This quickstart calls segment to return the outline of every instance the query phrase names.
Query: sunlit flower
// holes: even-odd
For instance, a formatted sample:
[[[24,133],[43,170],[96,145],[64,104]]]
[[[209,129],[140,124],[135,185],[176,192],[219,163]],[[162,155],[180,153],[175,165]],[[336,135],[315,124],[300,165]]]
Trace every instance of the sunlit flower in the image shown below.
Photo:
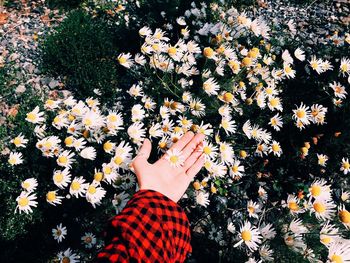
[[[22,134],[21,132],[19,135],[14,138],[9,142],[13,143],[16,147],[24,147],[25,149],[27,142],[28,144],[28,139],[25,139],[25,138]]]
[[[45,121],[45,120],[44,116],[43,118],[44,112],[40,112],[39,106],[36,106],[32,112],[27,113],[26,118],[27,121],[36,124],[40,124]]]
[[[38,184],[38,183],[37,179],[33,178],[29,178],[27,179],[21,183],[22,188],[26,191],[28,192],[32,192],[37,188]]]
[[[31,213],[33,212],[32,207],[36,207],[38,203],[36,200],[37,198],[35,193],[28,192],[26,191],[22,191],[20,195],[16,198],[17,205],[15,211],[16,212],[18,208],[20,215],[22,211],[26,213],[26,214]]]
[[[236,247],[242,244],[243,243],[247,246],[250,251],[254,251],[257,250],[259,246],[262,241],[262,237],[259,231],[256,227],[251,225],[250,221],[245,221],[241,226],[239,231],[239,235],[240,241],[233,246]]]
[[[23,163],[23,158],[22,153],[16,152],[11,152],[9,157],[8,162],[11,166],[17,165]]]
[[[167,160],[173,168],[174,167],[179,167],[184,165],[184,161],[185,161],[181,151],[180,151],[176,149],[172,149],[167,151],[166,154],[165,160]]]
[[[69,189],[69,193],[77,198],[80,196],[83,197],[86,192],[86,191],[88,187],[88,183],[85,183],[85,179],[81,176],[79,177],[75,177],[72,182]]]

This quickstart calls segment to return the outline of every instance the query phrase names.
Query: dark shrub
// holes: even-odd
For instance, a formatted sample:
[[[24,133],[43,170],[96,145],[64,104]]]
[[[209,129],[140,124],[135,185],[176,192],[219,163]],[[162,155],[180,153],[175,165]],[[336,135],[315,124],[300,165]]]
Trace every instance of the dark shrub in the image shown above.
[[[95,19],[83,11],[79,10],[70,13],[66,19],[56,28],[56,30],[47,36],[42,44],[42,65],[43,71],[57,77],[64,77],[68,89],[72,90],[78,98],[84,98],[94,95],[93,89],[99,89],[102,94],[101,98],[112,98],[115,90],[117,80],[116,63],[113,61],[116,53],[115,36],[110,28],[100,19]]]

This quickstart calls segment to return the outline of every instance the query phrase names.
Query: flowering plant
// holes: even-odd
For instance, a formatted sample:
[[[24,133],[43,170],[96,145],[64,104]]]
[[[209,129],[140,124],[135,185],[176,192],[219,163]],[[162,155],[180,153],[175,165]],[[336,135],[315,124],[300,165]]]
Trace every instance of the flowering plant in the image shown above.
[[[208,136],[202,147],[206,162],[204,167],[180,202],[188,212],[195,233],[206,236],[214,243],[222,258],[228,261],[236,255],[244,262],[272,261],[276,258],[287,258],[291,250],[310,262],[345,262],[350,259],[349,229],[350,224],[348,175],[350,171],[349,152],[349,121],[344,117],[349,111],[348,92],[350,69],[350,58],[322,56],[303,46],[285,48],[281,41],[281,32],[275,30],[272,22],[224,5],[212,4],[210,16],[206,14],[207,6],[203,3],[200,8],[194,5],[176,20],[177,26],[166,30],[144,26],[138,31],[142,41],[139,54],[121,53],[115,59],[135,81],[127,90],[121,90],[115,105],[101,105],[98,98],[77,99],[73,96],[45,100],[45,104],[34,107],[23,116],[30,126],[25,132],[16,134],[9,142],[11,149],[8,158],[8,166],[12,169],[28,169],[34,175],[22,181],[16,202],[16,212],[31,215],[37,208],[50,206],[64,214],[51,229],[55,241],[62,243],[71,230],[64,225],[75,225],[78,220],[82,226],[81,239],[86,249],[80,255],[84,259],[90,259],[103,242],[97,235],[109,214],[120,211],[137,188],[134,176],[129,166],[139,146],[147,136],[157,148],[150,158],[155,159],[165,152],[188,130]],[[69,258],[73,262],[79,260],[79,254],[65,247],[58,255],[58,259]],[[171,152],[168,160],[181,160],[181,153]],[[30,163],[36,153],[41,169],[37,169]],[[343,45],[349,45],[349,36],[344,34]]]

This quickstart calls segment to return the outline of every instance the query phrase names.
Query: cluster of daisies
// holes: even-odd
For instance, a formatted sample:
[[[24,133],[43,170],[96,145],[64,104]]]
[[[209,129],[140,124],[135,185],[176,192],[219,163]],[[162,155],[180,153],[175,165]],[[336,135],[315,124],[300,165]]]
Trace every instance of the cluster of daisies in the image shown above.
[[[197,6],[193,3],[183,16],[175,20],[180,28],[179,40],[173,43],[168,32],[159,28],[153,30],[145,25],[138,32],[143,41],[138,54],[120,53],[116,59],[120,65],[146,78],[130,85],[123,97],[123,108],[109,109],[101,106],[98,99],[76,100],[73,96],[58,100],[47,99],[43,106],[44,112],[38,106],[26,114],[26,121],[32,124],[35,147],[44,158],[53,158],[58,166],[52,171],[52,184],[46,194],[46,202],[52,206],[61,205],[69,198],[83,198],[94,207],[99,206],[106,195],[108,185],[119,187],[124,191],[115,195],[111,203],[118,213],[124,208],[136,181],[130,166],[134,155],[145,138],[149,138],[157,148],[158,155],[166,154],[166,158],[174,168],[182,166],[184,161],[181,152],[169,150],[188,130],[206,135],[206,139],[201,147],[205,159],[204,170],[193,182],[188,196],[192,203],[205,209],[211,205],[211,197],[219,194],[220,183],[227,189],[248,175],[246,166],[255,159],[283,158],[283,149],[275,134],[281,131],[286,122],[292,122],[300,131],[310,125],[326,125],[328,108],[318,103],[310,104],[302,101],[289,112],[284,109],[282,99],[284,82],[297,77],[296,62],[303,63],[313,75],[335,70],[339,71],[339,80],[328,83],[324,93],[333,96],[334,106],[341,106],[347,97],[346,81],[350,83],[350,59],[342,58],[337,65],[332,65],[330,61],[311,56],[309,60],[302,48],[279,51],[269,43],[269,38],[275,33],[261,17],[253,18],[232,8],[223,10],[218,4],[212,4],[211,10],[218,13],[217,20],[200,26],[197,31],[191,32],[188,20],[193,20],[192,26],[206,18],[206,3]],[[263,220],[267,212],[273,209],[285,209],[294,219],[282,229],[286,245],[312,261],[317,257],[304,240],[310,228],[303,223],[302,216],[308,213],[319,221],[320,242],[328,249],[330,262],[347,262],[350,258],[349,242],[341,236],[341,229],[331,223],[337,221],[346,228],[350,227],[350,216],[344,205],[348,200],[350,193],[343,191],[342,204],[336,205],[332,195],[331,187],[323,178],[312,182],[307,198],[303,194],[289,195],[287,199],[268,207],[268,189],[259,185],[257,200],[240,200],[247,205],[241,209],[239,221],[227,221],[227,230],[233,237],[235,247],[245,250],[250,258],[248,262],[270,261],[274,261],[274,252],[269,243],[276,235],[276,226]],[[18,197],[16,211],[29,213],[38,205],[36,189],[40,183],[39,178],[29,178],[21,183],[22,191]],[[32,139],[20,134],[10,140],[16,150],[10,153],[8,162],[10,166],[22,165],[25,161],[20,149],[26,147]],[[67,228],[60,224],[52,230],[54,239],[61,243],[67,234]],[[61,261],[79,262],[79,256],[68,249],[58,255]],[[208,236],[222,245],[228,244],[223,238],[222,229],[212,228]],[[264,124],[255,116],[249,116],[247,109],[256,105],[268,119]],[[312,153],[308,158],[314,158],[319,166],[326,167],[329,158],[325,153]],[[76,174],[75,168],[82,162],[90,162],[95,168],[82,174]],[[81,240],[87,247],[95,245],[97,241],[93,233],[85,233]],[[345,175],[350,172],[349,158],[345,155],[339,165],[339,171]],[[311,145],[309,141],[300,147],[301,157],[307,158]],[[170,95],[159,98],[157,85]],[[109,161],[100,163],[100,151]],[[54,118],[49,118],[45,111],[54,113]],[[242,146],[241,140],[248,144]],[[167,24],[169,31],[173,28]]]
[[[210,196],[218,193],[217,179],[223,179],[225,184],[229,185],[246,175],[246,157],[267,157],[271,154],[280,158],[283,153],[282,145],[274,137],[274,133],[280,131],[285,123],[291,121],[300,131],[310,125],[326,125],[327,107],[316,103],[307,105],[302,101],[290,112],[285,112],[282,99],[284,82],[299,76],[294,63],[304,63],[304,68],[312,74],[320,75],[328,71],[338,70],[339,80],[329,83],[329,89],[325,88],[325,95],[332,95],[334,106],[341,106],[347,95],[345,82],[349,82],[349,58],[342,58],[337,65],[332,65],[331,61],[310,56],[309,61],[302,48],[291,50],[286,49],[279,52],[269,43],[269,39],[274,33],[262,18],[249,18],[246,12],[241,13],[232,8],[219,13],[220,21],[216,23],[207,23],[191,34],[187,23],[188,17],[195,16],[199,20],[205,16],[204,3],[199,9],[192,3],[192,9],[186,11],[185,16],[177,19],[180,30],[180,39],[172,44],[169,33],[159,28],[153,30],[145,26],[139,30],[140,37],[144,40],[138,54],[122,53],[118,56],[118,63],[131,71],[148,73],[152,71],[153,76],[171,95],[173,99],[165,98],[164,103],[160,108],[159,117],[158,127],[164,131],[174,131],[169,138],[176,139],[176,133],[184,128],[202,132],[214,140],[205,140],[202,149],[205,156],[205,178],[193,182],[196,203],[205,207],[210,206]],[[267,242],[276,235],[273,225],[262,222],[261,216],[266,210],[267,191],[260,185],[258,193],[259,201],[247,200],[247,210],[239,225],[228,222],[228,231],[234,234],[237,241],[234,247],[247,247],[247,254],[252,257],[249,262],[254,262],[253,255],[258,251],[260,258],[265,261],[273,261],[273,251]],[[294,219],[285,232],[286,245],[305,255],[311,262],[316,257],[312,250],[306,246],[302,238],[306,230],[301,219]],[[143,110],[141,105],[137,106],[142,119],[149,113],[152,90],[141,82],[133,85],[128,92],[135,100],[143,102]],[[246,115],[246,106],[255,104],[270,117],[265,128],[252,117],[247,117],[245,122],[237,123],[236,119]],[[333,239],[337,242],[329,242],[329,257],[331,261],[341,258],[345,260],[349,255],[344,252],[348,247],[348,241],[344,239]],[[332,220],[323,213],[327,213],[327,206],[335,207],[328,198],[319,203],[310,198],[309,211],[320,220]],[[233,139],[241,136],[256,142],[253,148],[235,144]],[[319,166],[326,166],[329,157],[321,152],[313,155]],[[219,243],[227,243],[222,238],[221,230],[212,229],[210,236]],[[216,127],[203,121],[211,120],[213,107],[221,121]],[[349,160],[345,156],[339,166],[339,170],[345,174],[349,172]],[[309,155],[310,142],[306,142],[300,148],[300,157],[305,158]],[[259,43],[252,47],[238,42],[243,35],[245,43]],[[201,43],[203,36],[208,36],[210,45]],[[300,200],[293,196],[289,198],[299,204]],[[219,6],[213,4],[212,11],[219,10]],[[198,67],[201,61],[205,61],[204,67]],[[197,82],[199,76],[202,82]],[[282,200],[281,205],[286,205]]]
[[[130,170],[128,165],[132,159],[132,147],[126,141],[122,141],[118,144],[109,139],[123,129],[123,118],[121,113],[111,110],[104,116],[98,107],[99,101],[88,97],[85,101],[78,101],[71,97],[61,100],[47,100],[44,105],[45,110],[57,113],[51,122],[46,118],[45,113],[37,106],[26,115],[26,121],[35,125],[33,131],[35,139],[35,146],[45,158],[53,158],[58,165],[52,172],[52,189],[46,193],[46,202],[54,206],[60,205],[65,198],[73,197],[77,198],[84,197],[95,208],[107,194],[102,184],[113,184],[120,176],[120,171]],[[35,190],[39,184],[36,178],[29,178],[21,183],[23,190],[17,200],[16,210],[27,213],[32,212],[31,208],[37,205]],[[109,162],[103,163],[90,172],[90,177],[79,175],[74,175],[74,166],[83,160],[88,161],[94,161],[97,156],[96,151],[97,147],[105,152],[110,158]],[[10,153],[8,163],[13,166],[22,164],[24,160],[22,154],[18,149],[27,147],[28,139],[20,134],[10,141],[17,150]],[[122,177],[128,181],[127,187],[132,187],[135,182],[135,178],[130,172]],[[52,132],[46,125],[52,125],[56,133]],[[53,133],[58,135],[48,135]]]

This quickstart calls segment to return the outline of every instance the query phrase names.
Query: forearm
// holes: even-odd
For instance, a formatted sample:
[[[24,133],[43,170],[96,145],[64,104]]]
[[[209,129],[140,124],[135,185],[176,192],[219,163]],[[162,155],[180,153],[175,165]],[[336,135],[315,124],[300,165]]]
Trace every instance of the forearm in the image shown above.
[[[128,262],[132,260],[135,262],[182,262],[186,259],[187,254],[192,251],[190,243],[190,230],[187,216],[179,205],[164,195],[154,190],[140,190],[130,199],[123,211],[112,219],[106,234],[106,244],[102,251],[98,254],[96,262]]]

